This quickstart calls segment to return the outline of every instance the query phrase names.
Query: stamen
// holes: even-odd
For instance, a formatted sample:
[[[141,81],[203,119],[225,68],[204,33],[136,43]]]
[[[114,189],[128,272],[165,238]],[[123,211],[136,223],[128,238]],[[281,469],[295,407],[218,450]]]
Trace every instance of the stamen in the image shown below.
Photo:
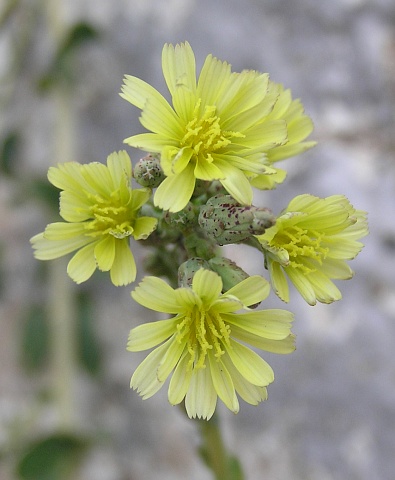
[[[209,153],[215,151],[222,149],[231,143],[231,138],[236,137],[245,137],[242,133],[238,132],[226,131],[221,131],[220,119],[216,114],[216,106],[205,106],[204,111],[201,115],[199,114],[201,102],[200,98],[196,104],[193,113],[193,117],[186,126],[186,132],[181,142],[181,146],[187,146],[193,149],[195,156],[201,156],[210,162],[214,161]]]
[[[86,235],[94,237],[110,234],[117,238],[121,239],[130,236],[134,230],[133,226],[134,218],[134,214],[129,210],[128,206],[121,202],[119,191],[111,193],[110,198],[104,198],[99,195],[93,195],[89,197],[92,202],[90,209],[91,221],[85,223]]]
[[[317,262],[321,266],[322,262],[327,256],[329,249],[321,246],[324,235],[316,231],[303,229],[297,226],[295,226],[282,230],[274,240],[273,244],[277,243],[288,252],[290,261],[288,266],[301,269],[306,274],[317,270],[304,264],[301,260],[302,257],[310,258]]]
[[[203,306],[199,306],[195,305],[189,314],[185,316],[181,322],[177,326],[177,332],[176,340],[181,343],[187,336],[187,350],[190,356],[188,364],[188,368],[206,368],[206,358],[208,350],[214,349],[216,358],[219,359],[225,352],[223,345],[230,345],[230,326],[226,324],[218,313],[205,310]]]

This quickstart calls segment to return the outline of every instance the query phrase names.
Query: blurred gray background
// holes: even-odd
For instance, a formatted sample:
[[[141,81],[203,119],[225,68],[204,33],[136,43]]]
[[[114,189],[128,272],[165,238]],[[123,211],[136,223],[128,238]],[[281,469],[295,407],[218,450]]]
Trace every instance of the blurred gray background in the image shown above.
[[[188,40],[194,49],[199,70],[207,53],[231,63],[235,71],[249,68],[270,73],[272,79],[292,89],[294,98],[301,98],[307,113],[313,118],[318,146],[302,156],[286,160],[280,166],[289,171],[287,181],[275,191],[256,194],[255,203],[268,206],[277,214],[296,194],[307,193],[322,196],[344,193],[355,207],[369,212],[370,234],[359,257],[350,264],[357,274],[352,281],[339,283],[344,299],[334,305],[310,307],[293,291],[287,307],[272,294],[264,307],[287,308],[295,312],[296,353],[285,356],[262,354],[274,368],[276,380],[269,388],[269,399],[255,408],[242,402],[238,416],[219,408],[226,444],[238,455],[250,480],[391,480],[395,470],[395,225],[394,220],[395,176],[395,4],[393,0],[238,0],[67,0],[43,2],[20,1],[18,9],[3,25],[0,34],[1,103],[0,132],[3,138],[10,130],[21,132],[17,177],[0,176],[0,225],[1,267],[0,312],[0,447],[11,454],[0,464],[0,480],[12,479],[16,455],[10,447],[13,438],[29,438],[55,430],[58,424],[58,408],[40,395],[50,387],[54,375],[50,366],[39,374],[29,375],[19,365],[21,318],[31,302],[45,301],[47,288],[36,281],[38,267],[27,241],[54,218],[37,202],[22,199],[31,178],[45,178],[46,170],[61,158],[53,138],[57,104],[52,95],[37,93],[37,81],[48,69],[55,50],[54,24],[59,21],[64,29],[78,22],[89,22],[101,35],[80,49],[76,57],[76,74],[70,108],[73,133],[73,157],[69,160],[105,162],[108,153],[125,147],[122,139],[143,131],[138,121],[139,111],[118,96],[124,74],[132,74],[146,80],[165,93],[160,61],[163,44]],[[130,300],[130,288],[113,288],[105,276],[97,275],[87,287],[94,296],[94,317],[103,365],[99,381],[77,369],[71,384],[75,430],[102,438],[83,460],[78,479],[84,480],[184,479],[209,480],[211,475],[194,453],[200,441],[195,424],[167,403],[166,389],[145,402],[129,389],[130,376],[143,356],[125,351],[128,330],[142,321],[155,319]],[[229,255],[251,274],[265,274],[259,255],[239,247],[228,247]],[[127,147],[135,162],[140,154]],[[146,251],[137,248],[140,262]],[[139,279],[145,274],[140,266]]]

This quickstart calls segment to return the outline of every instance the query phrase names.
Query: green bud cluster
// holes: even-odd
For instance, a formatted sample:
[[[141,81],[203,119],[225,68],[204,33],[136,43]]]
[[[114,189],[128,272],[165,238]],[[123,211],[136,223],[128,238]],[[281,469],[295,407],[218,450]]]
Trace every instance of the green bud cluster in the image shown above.
[[[220,194],[209,199],[205,205],[201,207],[198,221],[200,226],[205,232],[208,237],[216,241],[217,244],[222,245],[241,242],[254,235],[259,235],[264,233],[266,229],[271,227],[275,224],[276,218],[269,209],[252,206],[244,206],[235,201],[230,195],[224,195]]]

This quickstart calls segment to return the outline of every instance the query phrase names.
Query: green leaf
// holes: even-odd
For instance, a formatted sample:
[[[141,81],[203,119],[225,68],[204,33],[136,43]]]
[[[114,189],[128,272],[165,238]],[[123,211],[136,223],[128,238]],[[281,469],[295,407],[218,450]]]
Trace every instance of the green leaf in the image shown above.
[[[95,327],[96,324],[94,320],[93,304],[89,294],[82,292],[77,297],[78,314],[76,327],[78,351],[78,358],[81,366],[89,373],[93,376],[97,375],[101,372],[102,364],[102,353]]]
[[[48,320],[44,308],[35,304],[29,310],[22,326],[21,339],[21,363],[24,368],[29,371],[35,371],[39,370],[44,366],[48,359],[49,353],[49,329]]]
[[[71,479],[88,447],[88,441],[77,436],[68,434],[57,433],[43,439],[36,441],[29,445],[17,464],[16,470],[17,478],[24,480],[66,480]]]

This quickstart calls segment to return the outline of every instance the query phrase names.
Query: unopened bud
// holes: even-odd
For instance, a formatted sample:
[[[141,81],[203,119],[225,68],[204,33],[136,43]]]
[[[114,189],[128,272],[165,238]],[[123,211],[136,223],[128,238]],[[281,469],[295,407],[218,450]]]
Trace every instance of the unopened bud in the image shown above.
[[[172,212],[166,211],[163,218],[168,225],[176,227],[187,226],[191,225],[196,222],[195,217],[195,213],[193,205],[189,202],[183,210],[176,212]]]
[[[250,276],[240,267],[236,263],[229,259],[224,257],[213,257],[208,262],[211,269],[215,272],[220,275],[223,283],[223,292],[226,292],[239,283]],[[246,305],[250,308],[255,308],[260,304],[258,303],[251,305]]]
[[[198,221],[200,226],[205,232],[207,236],[213,239],[220,245],[236,243],[240,242],[254,235],[259,235],[264,233],[266,229],[271,227],[275,224],[276,218],[269,209],[252,206],[245,206],[241,205],[229,195],[217,195],[208,200],[207,204],[201,207]]]
[[[178,287],[190,287],[192,284],[193,278],[196,272],[202,268],[209,270],[211,269],[207,261],[201,258],[195,257],[186,261],[179,266],[178,273]]]
[[[228,258],[222,257],[214,257],[208,261],[210,268],[218,274],[219,274],[222,279],[223,283],[223,290],[224,292],[228,290],[237,284],[249,277],[249,275],[234,262]]]
[[[143,158],[138,161],[134,168],[133,174],[135,179],[141,186],[153,188],[158,187],[165,178],[165,176],[162,170],[158,156],[152,155],[150,154]]]

